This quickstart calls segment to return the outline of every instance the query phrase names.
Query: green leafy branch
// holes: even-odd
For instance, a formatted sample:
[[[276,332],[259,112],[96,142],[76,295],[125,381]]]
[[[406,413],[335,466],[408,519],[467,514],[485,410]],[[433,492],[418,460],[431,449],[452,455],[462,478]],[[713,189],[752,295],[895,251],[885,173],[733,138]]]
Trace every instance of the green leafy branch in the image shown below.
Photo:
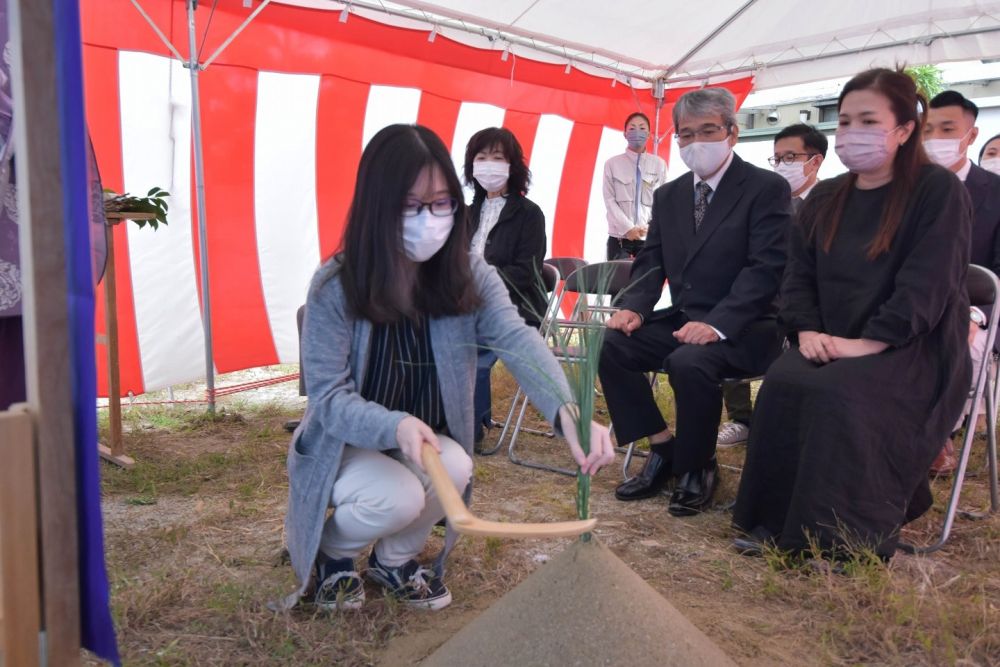
[[[135,213],[152,214],[154,218],[148,219],[138,219],[133,221],[141,228],[148,223],[152,229],[157,230],[159,225],[168,225],[167,214],[169,208],[166,198],[170,196],[170,193],[158,187],[152,187],[145,197],[137,197],[127,193],[121,194],[115,193],[111,190],[105,189],[104,207],[106,212]]]

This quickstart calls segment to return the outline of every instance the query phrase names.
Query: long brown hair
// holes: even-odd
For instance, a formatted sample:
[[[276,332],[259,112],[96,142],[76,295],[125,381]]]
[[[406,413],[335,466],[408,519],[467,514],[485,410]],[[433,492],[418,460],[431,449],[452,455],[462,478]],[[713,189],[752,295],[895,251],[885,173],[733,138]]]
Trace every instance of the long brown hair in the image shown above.
[[[868,248],[867,257],[873,259],[889,250],[913,194],[923,166],[929,162],[923,147],[921,137],[926,117],[927,101],[917,90],[913,79],[901,69],[876,68],[859,73],[845,85],[838,100],[838,112],[847,95],[853,91],[872,90],[887,97],[898,127],[913,120],[914,128],[906,142],[900,146],[894,158],[892,175],[878,230]],[[849,197],[857,182],[857,175],[849,172],[832,194],[828,205],[807,207],[801,222],[813,233],[820,234],[823,240],[822,249],[829,252]]]
[[[396,124],[382,129],[370,140],[361,157],[355,190],[342,243],[342,283],[350,313],[377,323],[397,322],[406,317],[413,319],[422,314],[434,317],[469,313],[480,304],[472,274],[468,251],[470,240],[466,221],[467,211],[461,186],[448,150],[436,134],[423,126]],[[439,167],[444,176],[450,193],[458,202],[453,229],[443,247],[429,260],[415,264],[406,258],[402,242],[402,212],[407,194],[422,170],[429,166]]]

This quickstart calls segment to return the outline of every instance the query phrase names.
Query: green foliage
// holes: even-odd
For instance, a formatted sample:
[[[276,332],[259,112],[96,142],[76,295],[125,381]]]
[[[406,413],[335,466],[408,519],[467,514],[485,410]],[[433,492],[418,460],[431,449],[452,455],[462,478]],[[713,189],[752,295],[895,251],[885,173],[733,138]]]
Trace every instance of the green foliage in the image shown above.
[[[918,92],[925,97],[928,101],[939,93],[944,89],[944,85],[940,68],[935,65],[920,65],[906,68],[905,71],[915,82]]]
[[[156,231],[160,224],[167,225],[167,217],[168,205],[166,199],[171,194],[158,187],[152,187],[145,197],[137,197],[127,193],[114,196],[104,201],[105,210],[109,212],[138,213],[153,214],[155,218],[147,220],[133,220],[141,228],[147,224]],[[105,190],[105,193],[116,194],[109,190]]]

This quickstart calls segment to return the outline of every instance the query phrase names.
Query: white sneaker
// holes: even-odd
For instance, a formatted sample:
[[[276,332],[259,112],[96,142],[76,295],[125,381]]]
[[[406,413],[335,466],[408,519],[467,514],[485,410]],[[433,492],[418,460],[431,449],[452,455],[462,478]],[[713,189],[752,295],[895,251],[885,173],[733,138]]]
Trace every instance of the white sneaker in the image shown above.
[[[747,442],[749,435],[749,430],[748,426],[738,422],[729,421],[724,423],[719,430],[717,440],[717,446],[721,448],[726,448]]]

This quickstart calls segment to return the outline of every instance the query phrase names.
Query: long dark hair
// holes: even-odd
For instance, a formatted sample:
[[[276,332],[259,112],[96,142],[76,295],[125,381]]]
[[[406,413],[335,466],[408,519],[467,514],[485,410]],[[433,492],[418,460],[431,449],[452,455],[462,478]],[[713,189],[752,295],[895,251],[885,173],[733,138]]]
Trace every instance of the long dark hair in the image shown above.
[[[466,221],[467,211],[461,187],[448,150],[438,136],[428,128],[417,125],[395,124],[382,129],[369,142],[361,157],[355,189],[342,242],[342,283],[350,313],[377,323],[397,322],[404,317],[415,318],[420,314],[436,317],[470,312],[479,305],[468,254],[469,239]],[[458,202],[453,229],[443,248],[427,261],[416,264],[406,257],[402,242],[402,210],[409,190],[425,167],[438,167],[444,176],[450,193]]]
[[[529,168],[525,162],[522,148],[514,134],[507,128],[490,127],[479,131],[470,138],[465,153],[465,160],[463,172],[466,184],[474,186],[474,201],[485,198],[487,193],[473,176],[473,165],[475,157],[479,152],[497,146],[502,148],[505,158],[510,164],[508,180],[508,192],[523,195],[527,194],[531,176]]]
[[[913,79],[902,70],[876,68],[857,74],[844,87],[838,100],[838,111],[849,92],[872,89],[887,98],[898,127],[913,120],[914,128],[906,142],[900,146],[893,160],[893,171],[878,230],[868,249],[867,256],[872,259],[888,251],[912,197],[923,166],[929,163],[921,141],[923,128],[926,118],[927,101],[917,90]],[[857,174],[850,173],[842,177],[842,183],[832,192],[828,205],[805,207],[802,221],[812,233],[821,233],[823,251],[829,252],[849,197],[857,182]]]

